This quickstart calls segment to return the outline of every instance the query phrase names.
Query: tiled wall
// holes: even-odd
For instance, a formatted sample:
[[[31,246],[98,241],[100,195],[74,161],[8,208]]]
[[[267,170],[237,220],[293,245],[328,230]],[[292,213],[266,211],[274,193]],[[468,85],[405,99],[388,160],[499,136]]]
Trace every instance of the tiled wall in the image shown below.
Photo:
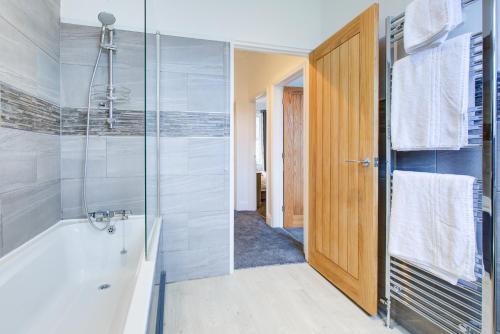
[[[229,50],[228,43],[208,41],[167,36],[161,36],[161,43],[161,194],[161,211],[165,225],[161,244],[168,282],[225,274],[229,272]]]
[[[93,102],[92,107],[90,127],[87,190],[88,207],[90,211],[109,209],[129,209],[135,214],[143,214],[145,210],[144,133],[145,129],[144,120],[144,33],[116,30],[115,35],[115,42],[118,48],[115,58],[114,67],[115,83],[131,90],[130,97],[126,103],[117,104],[114,116],[117,124],[110,130],[106,123],[107,111],[98,108],[97,102]],[[62,218],[83,218],[82,199],[83,170],[85,141],[88,85],[99,48],[100,28],[67,24],[62,24],[61,31],[61,102],[62,106],[61,121],[61,166]],[[103,53],[96,76],[95,87],[107,83],[107,73],[108,55]]]
[[[60,4],[59,0],[41,0],[32,2],[9,0],[4,0],[0,14],[0,184],[0,257],[54,224],[60,219],[60,201],[59,136],[60,121],[59,102],[59,62]]]

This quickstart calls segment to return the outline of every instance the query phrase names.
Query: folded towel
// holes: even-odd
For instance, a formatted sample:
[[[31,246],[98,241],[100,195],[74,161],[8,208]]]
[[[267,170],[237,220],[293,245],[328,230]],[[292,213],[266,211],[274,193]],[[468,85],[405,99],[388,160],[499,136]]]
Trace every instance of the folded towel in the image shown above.
[[[473,209],[473,188],[474,178],[470,176],[394,171],[393,190],[390,226],[389,253],[393,256],[411,263],[453,284],[457,284],[458,279],[469,281],[475,281],[474,268],[475,264],[476,242]]]
[[[460,24],[463,20],[462,13],[461,0],[414,0],[406,7],[405,14],[404,37],[404,44],[406,53],[412,54],[427,48],[435,47],[441,45],[446,39],[450,31]]]
[[[465,34],[449,40],[441,46],[408,56],[397,61],[393,67],[391,117],[391,132],[393,149],[401,151],[422,150],[457,150],[468,144],[468,119],[467,115],[469,96],[470,42],[471,34]]]

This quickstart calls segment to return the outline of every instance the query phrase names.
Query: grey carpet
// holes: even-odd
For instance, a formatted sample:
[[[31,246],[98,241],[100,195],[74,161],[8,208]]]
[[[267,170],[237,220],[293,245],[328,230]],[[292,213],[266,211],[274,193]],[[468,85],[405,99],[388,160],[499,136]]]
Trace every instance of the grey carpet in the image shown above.
[[[287,228],[286,231],[290,233],[293,238],[302,244],[304,243],[304,235],[303,228]]]
[[[261,215],[255,212],[241,211],[235,213],[234,234],[235,264],[235,269],[281,264],[305,262],[302,244],[296,240],[287,232],[283,229],[276,228],[272,228],[265,223]]]

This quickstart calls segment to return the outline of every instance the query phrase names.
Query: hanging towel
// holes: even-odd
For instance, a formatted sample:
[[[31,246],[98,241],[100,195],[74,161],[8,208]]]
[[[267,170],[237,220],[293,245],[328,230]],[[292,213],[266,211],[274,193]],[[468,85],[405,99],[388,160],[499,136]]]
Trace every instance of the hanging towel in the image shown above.
[[[393,149],[401,151],[424,150],[457,150],[468,144],[468,119],[467,115],[469,94],[470,42],[471,34],[465,34],[449,40],[439,47],[408,56],[397,61],[393,67],[391,116],[391,132]]]
[[[406,53],[411,54],[424,50],[424,49],[438,46],[444,43],[450,31],[462,23],[463,19],[462,14],[461,0],[413,0],[406,8],[405,12],[404,35],[404,44]]]
[[[458,280],[475,281],[474,269],[475,263],[476,242],[473,209],[473,188],[474,178],[470,176],[426,173],[399,171],[395,171],[393,179],[393,190],[390,226],[389,253],[393,256],[411,263],[451,283],[456,285]]]

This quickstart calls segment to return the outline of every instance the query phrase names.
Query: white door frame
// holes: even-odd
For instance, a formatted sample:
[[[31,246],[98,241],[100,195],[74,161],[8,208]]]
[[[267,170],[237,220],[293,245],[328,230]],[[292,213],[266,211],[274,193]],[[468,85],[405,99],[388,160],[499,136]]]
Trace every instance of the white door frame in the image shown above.
[[[301,50],[276,46],[266,46],[237,42],[230,42],[230,92],[229,97],[230,113],[230,122],[229,187],[229,218],[230,223],[229,234],[230,242],[229,253],[229,272],[234,273],[234,215],[235,199],[234,160],[235,156],[234,135],[235,103],[234,96],[235,85],[234,68],[234,49],[241,49],[259,52],[287,54],[306,57],[304,64],[292,70],[282,78],[273,84],[272,98],[268,95],[267,103],[273,103],[273,113],[267,117],[277,117],[281,119],[278,123],[275,118],[272,122],[273,134],[278,134],[267,143],[274,146],[268,151],[267,161],[271,163],[271,179],[277,181],[277,185],[272,181],[271,189],[272,195],[266,197],[267,214],[273,227],[283,227],[283,213],[281,209],[283,202],[283,163],[281,155],[283,151],[283,87],[303,73],[304,79],[304,111],[303,130],[304,196],[304,251],[307,261],[308,253],[308,191],[309,131],[309,73],[308,50]],[[274,202],[271,207],[270,199],[274,197]],[[270,212],[272,206],[278,212]],[[275,162],[276,157],[280,158],[279,162]],[[276,174],[280,177],[272,177]],[[275,143],[280,144],[275,147]]]

